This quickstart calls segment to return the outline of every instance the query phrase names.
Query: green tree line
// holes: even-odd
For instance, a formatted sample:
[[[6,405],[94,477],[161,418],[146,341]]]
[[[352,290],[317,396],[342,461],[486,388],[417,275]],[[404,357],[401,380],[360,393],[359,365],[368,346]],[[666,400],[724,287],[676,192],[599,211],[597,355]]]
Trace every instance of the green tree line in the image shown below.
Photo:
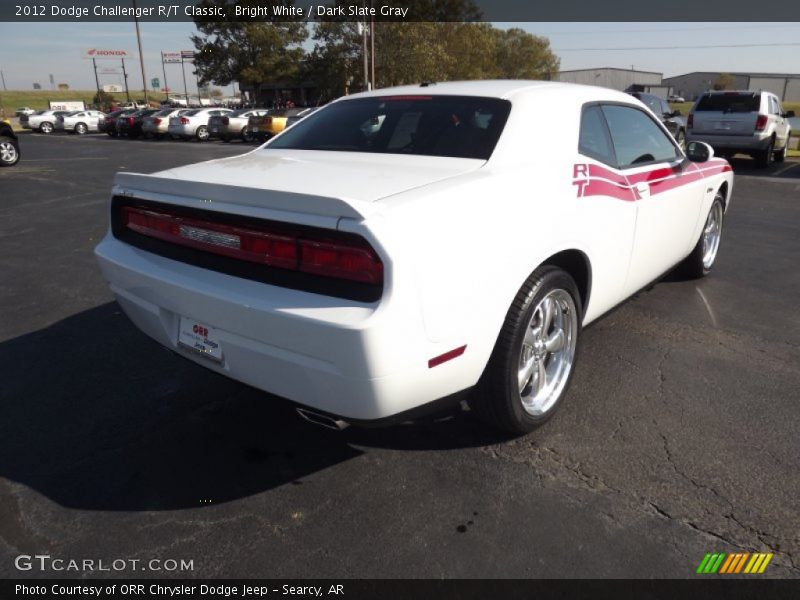
[[[468,21],[479,15],[471,0],[417,0],[430,8],[431,20],[426,22],[377,22],[373,24],[373,38],[367,45],[368,56],[374,47],[375,87],[382,87],[427,81],[490,79],[552,79],[559,69],[559,58],[552,52],[548,38],[536,36],[517,28],[503,30],[486,23]],[[329,21],[308,25],[301,22],[267,21],[254,23],[196,20],[198,33],[191,37],[196,50],[195,64],[201,84],[229,85],[233,81],[256,88],[264,82],[313,82],[321,102],[364,89],[364,56],[361,23],[341,21]],[[249,0],[203,0],[206,5],[218,5],[245,4]],[[309,39],[314,47],[306,51]]]

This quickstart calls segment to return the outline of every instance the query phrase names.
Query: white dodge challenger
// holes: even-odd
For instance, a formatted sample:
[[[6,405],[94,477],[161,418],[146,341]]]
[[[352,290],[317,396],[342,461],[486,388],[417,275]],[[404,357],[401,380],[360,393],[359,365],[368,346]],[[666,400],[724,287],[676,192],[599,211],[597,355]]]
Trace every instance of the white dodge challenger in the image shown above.
[[[703,143],[693,143],[685,154],[655,116],[632,96],[603,88],[533,81],[478,81],[406,86],[350,96],[329,104],[250,153],[151,174],[119,173],[114,182],[109,233],[95,249],[99,264],[120,305],[136,326],[166,347],[214,371],[296,402],[307,419],[338,428],[348,423],[406,420],[438,399],[459,398],[468,389],[470,407],[494,425],[518,434],[528,432],[551,416],[565,394],[572,375],[582,328],[678,264],[691,278],[706,275],[714,265],[734,181],[730,166]]]

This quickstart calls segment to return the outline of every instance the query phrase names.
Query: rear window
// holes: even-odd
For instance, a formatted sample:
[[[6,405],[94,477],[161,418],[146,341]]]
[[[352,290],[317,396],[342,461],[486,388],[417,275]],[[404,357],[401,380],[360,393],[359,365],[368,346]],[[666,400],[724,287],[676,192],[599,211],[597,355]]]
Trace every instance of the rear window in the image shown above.
[[[268,148],[405,154],[480,159],[486,160],[490,157],[499,138],[510,111],[510,102],[495,98],[456,96],[401,96],[373,97],[337,102],[303,119],[272,142]]]
[[[714,111],[718,112],[737,113],[758,112],[760,108],[760,94],[709,94],[701,97],[694,109],[695,112],[707,112]]]

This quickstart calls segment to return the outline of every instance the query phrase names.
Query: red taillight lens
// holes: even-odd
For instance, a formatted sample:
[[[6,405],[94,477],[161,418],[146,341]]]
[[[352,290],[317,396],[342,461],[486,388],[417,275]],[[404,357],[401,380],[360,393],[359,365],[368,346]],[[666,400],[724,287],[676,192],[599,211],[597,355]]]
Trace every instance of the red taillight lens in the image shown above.
[[[266,127],[267,126],[271,125],[272,121],[272,117],[266,117],[263,119],[263,123]]]
[[[762,131],[766,128],[768,120],[768,115],[758,115],[757,120],[755,126],[755,131]]]
[[[687,120],[687,129],[692,129],[693,127],[693,119],[694,115],[693,114],[689,114]]]
[[[134,124],[134,118],[132,117],[128,117],[127,120],[127,122],[129,126],[133,126]]]
[[[353,280],[373,284],[379,284],[383,278],[383,266],[372,248],[367,246],[363,247],[358,247],[336,243],[299,239],[299,245],[301,250],[299,270],[304,272],[336,278]]]
[[[189,119],[185,117],[181,117],[180,119],[180,123],[186,125],[190,123]]]
[[[153,121],[155,125],[159,125],[162,121],[162,119],[160,118],[154,118],[154,121]]]
[[[228,125],[229,123],[229,119],[228,117],[224,117],[222,118],[222,122],[224,125]]]
[[[304,233],[297,234],[221,224],[199,219],[178,216],[138,207],[126,206],[122,208],[122,223],[124,227],[140,234],[183,246],[194,248],[241,260],[323,276],[373,284],[381,284],[383,279],[383,264],[373,249],[366,241],[355,238],[341,241],[321,235],[319,239]]]

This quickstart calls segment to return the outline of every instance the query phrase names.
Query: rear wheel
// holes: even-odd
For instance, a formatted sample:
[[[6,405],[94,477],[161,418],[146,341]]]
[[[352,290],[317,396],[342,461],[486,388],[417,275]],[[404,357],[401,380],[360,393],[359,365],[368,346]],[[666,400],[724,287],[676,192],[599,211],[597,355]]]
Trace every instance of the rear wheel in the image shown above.
[[[774,153],[774,161],[778,163],[784,162],[787,155],[788,145],[788,137],[787,141],[782,149]]]
[[[79,123],[75,125],[75,130],[74,128],[75,133],[79,135],[83,135],[87,133],[88,129],[88,127],[83,123]]]
[[[54,129],[53,124],[49,122],[45,121],[45,122],[41,123],[39,129],[41,133],[48,134],[52,133]]]
[[[774,156],[775,148],[775,141],[773,137],[769,143],[768,147],[763,151],[757,154],[756,159],[759,167],[764,168],[769,167],[772,162]]]
[[[683,262],[680,267],[683,272],[687,277],[695,279],[706,276],[714,266],[721,240],[724,217],[724,199],[722,193],[717,191],[699,240],[692,252]]]
[[[521,287],[508,312],[491,357],[469,404],[477,414],[491,425],[515,434],[528,433],[551,417],[565,394],[572,376],[580,331],[581,300],[575,281],[568,273],[554,266],[542,266],[535,271]]]
[[[679,130],[676,135],[676,141],[681,149],[685,152],[686,148],[685,134],[683,130]]]
[[[241,131],[241,136],[244,142],[252,142],[254,138],[248,127],[244,127]]]
[[[0,166],[11,166],[17,163],[20,158],[18,143],[13,138],[5,136],[0,136]]]
[[[202,125],[197,128],[196,132],[196,136],[199,141],[208,141],[209,137],[208,127]]]

